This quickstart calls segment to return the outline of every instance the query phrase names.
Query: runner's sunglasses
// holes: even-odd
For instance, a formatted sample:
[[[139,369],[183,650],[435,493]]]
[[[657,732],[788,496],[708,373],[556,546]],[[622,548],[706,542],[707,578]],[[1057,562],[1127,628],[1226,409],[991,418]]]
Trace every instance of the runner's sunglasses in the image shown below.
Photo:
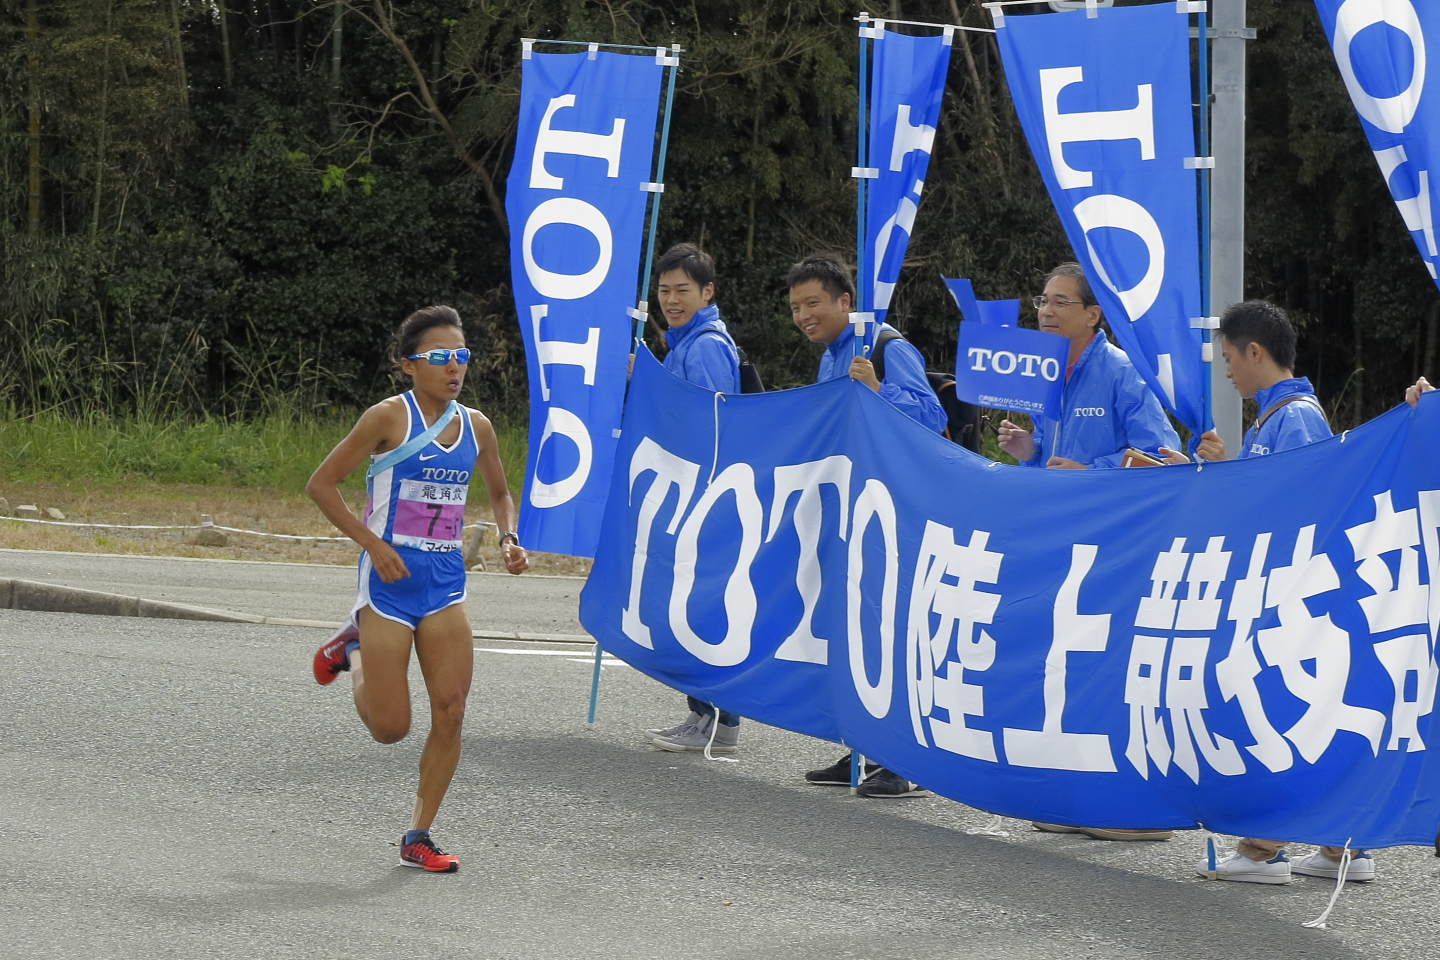
[[[455,350],[437,349],[426,352],[409,355],[405,359],[413,360],[426,359],[430,365],[442,365],[447,364],[452,356],[459,365],[467,365],[471,358],[471,351],[467,348],[460,348]]]

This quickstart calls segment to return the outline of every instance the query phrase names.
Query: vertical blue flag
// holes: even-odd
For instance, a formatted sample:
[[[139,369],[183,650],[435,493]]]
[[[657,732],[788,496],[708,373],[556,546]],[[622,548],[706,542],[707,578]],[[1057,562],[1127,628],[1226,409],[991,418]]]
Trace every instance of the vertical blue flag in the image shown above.
[[[1387,186],[1433,280],[1437,280],[1437,252],[1432,199],[1431,173],[1440,161],[1440,80],[1428,75],[1427,64],[1440,63],[1440,7],[1432,2],[1415,4],[1407,0],[1372,2],[1316,0],[1316,5],[1341,74]]]
[[[1170,4],[1100,9],[1096,18],[1075,12],[997,18],[997,39],[1017,114],[1070,243],[1115,334],[1149,387],[1196,434],[1208,427],[1203,388],[1210,372],[1202,357],[1202,336],[1189,322],[1200,314],[1200,299],[1196,171],[1186,164],[1195,155],[1188,26],[1190,18]]]
[[[1020,306],[1020,299],[1005,299],[1000,300],[976,301],[980,311],[979,319],[981,323],[1003,326],[1018,326]]]
[[[868,145],[869,166],[878,173],[867,187],[865,258],[867,276],[857,278],[863,301],[874,313],[877,323],[884,322],[915,220],[938,121],[953,39],[952,35],[917,37],[884,31],[882,20],[876,24],[875,54],[870,99],[871,120]]]
[[[989,324],[1004,326],[1018,326],[1020,301],[1016,299],[982,301],[976,299],[971,282],[967,279],[950,279],[942,276],[941,278],[957,304],[964,319]]]
[[[511,225],[511,271],[516,307],[525,344],[530,386],[529,449],[520,515],[519,539],[529,549],[588,557],[595,555],[621,419],[632,330],[627,309],[634,308],[663,67],[655,57],[583,52],[574,54],[530,54],[522,63],[522,81],[515,157],[507,185],[506,211]]]
[[[947,278],[942,275],[941,279],[950,293],[965,320],[980,320],[980,310],[970,279],[955,279]]]

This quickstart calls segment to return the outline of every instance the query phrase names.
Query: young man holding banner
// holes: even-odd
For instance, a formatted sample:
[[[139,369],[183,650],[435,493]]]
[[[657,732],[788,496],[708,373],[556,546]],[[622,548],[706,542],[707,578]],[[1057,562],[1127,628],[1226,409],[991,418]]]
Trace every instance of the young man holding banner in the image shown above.
[[[1253,300],[1232,305],[1221,317],[1219,331],[1227,376],[1243,399],[1256,399],[1261,412],[1248,433],[1238,459],[1263,456],[1303,446],[1333,435],[1308,379],[1293,376],[1297,336],[1285,311],[1267,301]],[[1283,853],[1287,842],[1245,837],[1239,840],[1236,851],[1213,866],[1216,879],[1265,884],[1288,884],[1293,873],[1331,879],[1337,878],[1345,849],[1326,846],[1293,863]],[[1346,874],[1347,880],[1368,881],[1375,877],[1375,861],[1365,850],[1352,850]],[[1214,431],[1205,432],[1195,453],[1206,462],[1228,459],[1224,443]],[[1189,463],[1182,454],[1166,450],[1168,463]],[[1210,876],[1209,861],[1196,866],[1198,875]]]
[[[1296,352],[1296,333],[1283,309],[1265,301],[1255,300],[1235,304],[1221,317],[1219,331],[1227,376],[1243,399],[1255,399],[1260,412],[1237,459],[1261,456],[1299,447],[1333,435],[1327,419],[1308,379],[1294,377],[1293,368]],[[1205,461],[1221,461],[1229,458],[1223,441],[1214,430],[1203,433],[1195,455]],[[1168,450],[1167,461],[1173,463],[1190,462],[1182,455]]]
[[[818,367],[816,383],[847,376],[865,384],[903,413],[937,433],[944,433],[947,419],[926,376],[923,359],[917,349],[902,338],[890,342],[885,349],[885,379],[880,381],[869,358],[854,356],[855,334],[849,319],[855,300],[855,290],[847,267],[836,258],[811,255],[793,266],[787,278],[793,321],[810,342],[826,346]],[[880,330],[895,330],[887,324],[881,324]]]
[[[847,266],[831,256],[809,256],[792,267],[787,278],[793,321],[810,342],[826,345],[817,373],[816,383],[847,376],[866,385],[906,415],[939,434],[946,428],[946,417],[926,376],[923,359],[916,348],[900,337],[886,344],[883,382],[868,358],[855,356],[855,332],[849,322],[855,299],[855,289]],[[878,765],[867,764],[857,794],[864,797],[891,798],[929,795],[923,788]],[[807,782],[821,786],[850,786],[852,757],[848,753],[830,767],[805,773]],[[887,323],[880,330],[894,330]]]
[[[1065,337],[1070,343],[1060,421],[1052,422],[1037,417],[1033,434],[1004,419],[999,432],[999,445],[1023,466],[1068,469],[1118,467],[1128,447],[1156,454],[1161,448],[1178,449],[1179,441],[1160,404],[1123,351],[1112,345],[1098,326],[1103,314],[1079,263],[1062,263],[1047,276],[1043,295],[1035,298],[1040,330]]]
[[[657,298],[667,323],[666,339],[669,350],[662,363],[667,371],[702,388],[720,393],[740,392],[738,350],[713,302],[716,273],[714,260],[692,243],[682,243],[668,249],[657,263]],[[647,731],[655,747],[672,752],[703,751],[708,745],[712,752],[732,753],[737,749],[740,717],[723,710],[718,711],[713,705],[688,696],[689,715],[675,727]]]
[[[1406,390],[1405,399],[1412,407],[1417,405],[1421,394],[1435,390],[1435,389],[1423,375],[1417,382]]]

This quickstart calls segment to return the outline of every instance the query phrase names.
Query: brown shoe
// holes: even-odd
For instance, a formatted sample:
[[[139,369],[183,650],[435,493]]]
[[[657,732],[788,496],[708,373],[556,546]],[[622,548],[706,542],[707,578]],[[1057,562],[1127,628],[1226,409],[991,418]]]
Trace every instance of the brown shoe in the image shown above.
[[[1173,830],[1136,829],[1118,828],[1081,828],[1079,832],[1095,839],[1114,841],[1165,841],[1171,839],[1173,835]]]
[[[1076,834],[1084,832],[1082,828],[1046,822],[1032,821],[1032,826],[1035,830],[1043,832],[1061,834]]]

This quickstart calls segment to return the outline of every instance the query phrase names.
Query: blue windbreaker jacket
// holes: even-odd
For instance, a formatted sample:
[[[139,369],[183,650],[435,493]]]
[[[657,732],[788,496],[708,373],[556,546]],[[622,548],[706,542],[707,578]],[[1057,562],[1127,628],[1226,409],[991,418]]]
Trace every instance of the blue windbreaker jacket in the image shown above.
[[[667,330],[665,334],[669,350],[663,361],[664,368],[676,376],[709,390],[725,393],[738,393],[740,389],[738,351],[715,305],[711,304],[696,312],[685,325]]]
[[[1302,446],[1332,436],[1332,432],[1307,378],[1300,377],[1283,380],[1265,389],[1257,391],[1255,397],[1259,410],[1257,418],[1276,402],[1289,396],[1300,395],[1310,398],[1291,402],[1275,411],[1258,431],[1253,425],[1247,432],[1243,448],[1237,459],[1242,459],[1274,453]]]
[[[1118,467],[1129,446],[1157,456],[1159,446],[1180,450],[1180,442],[1159,401],[1138,374],[1124,352],[1109,343],[1104,331],[1098,330],[1077,361],[1063,392],[1060,421],[1037,417],[1033,435],[1037,453],[1020,465],[1043,468],[1051,456],[1057,455],[1095,468]]]
[[[888,342],[884,354],[885,377],[880,386],[879,396],[913,419],[937,433],[943,433],[947,424],[946,416],[926,376],[923,358],[915,347],[906,340]],[[854,329],[849,326],[829,345],[821,357],[816,379],[817,383],[848,376],[854,356]],[[880,329],[895,329],[887,324],[882,324]]]

